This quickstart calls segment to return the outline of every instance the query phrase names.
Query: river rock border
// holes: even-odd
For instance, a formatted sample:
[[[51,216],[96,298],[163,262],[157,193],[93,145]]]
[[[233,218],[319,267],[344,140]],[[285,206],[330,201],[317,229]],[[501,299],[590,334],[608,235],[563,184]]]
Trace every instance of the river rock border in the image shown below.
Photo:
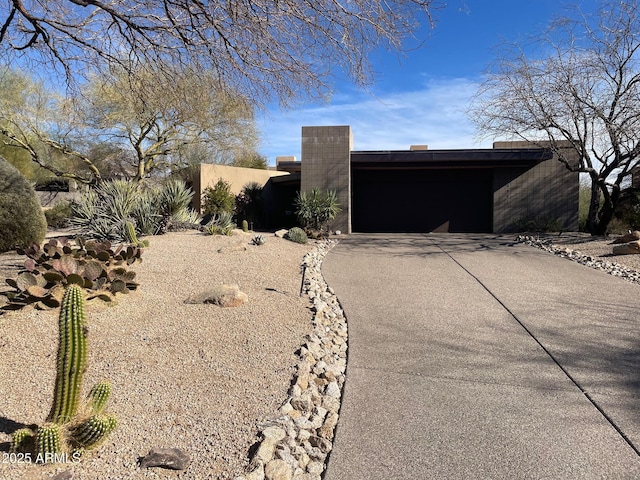
[[[524,235],[518,235],[515,240],[519,243],[523,243],[543,250],[561,257],[566,258],[592,268],[603,271],[611,275],[620,277],[633,283],[640,284],[640,272],[631,268],[618,263],[600,259],[589,255],[582,254],[579,250],[575,250],[565,247],[553,245],[551,239],[540,238],[536,236]]]
[[[312,302],[313,318],[313,333],[304,337],[305,342],[298,352],[299,360],[287,401],[279,408],[279,415],[259,426],[262,439],[253,454],[246,474],[239,476],[234,480],[320,480],[333,444],[334,433],[338,418],[347,363],[347,325],[343,311],[332,289],[328,287],[321,274],[321,267],[324,257],[336,242],[331,239],[320,243],[303,258],[302,265],[304,276],[303,290]]]

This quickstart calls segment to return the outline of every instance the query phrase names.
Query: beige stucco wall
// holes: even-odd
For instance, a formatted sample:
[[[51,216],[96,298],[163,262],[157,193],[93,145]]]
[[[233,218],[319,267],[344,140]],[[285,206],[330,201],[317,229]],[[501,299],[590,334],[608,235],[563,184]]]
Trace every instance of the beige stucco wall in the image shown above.
[[[255,182],[264,186],[270,178],[276,176],[289,175],[289,173],[270,170],[255,169],[212,164],[201,164],[194,175],[193,182],[194,197],[193,200],[193,208],[199,211],[201,207],[201,200],[204,190],[209,187],[213,187],[217,182],[221,178],[229,183],[232,191],[236,195],[241,192],[243,187],[248,183]]]

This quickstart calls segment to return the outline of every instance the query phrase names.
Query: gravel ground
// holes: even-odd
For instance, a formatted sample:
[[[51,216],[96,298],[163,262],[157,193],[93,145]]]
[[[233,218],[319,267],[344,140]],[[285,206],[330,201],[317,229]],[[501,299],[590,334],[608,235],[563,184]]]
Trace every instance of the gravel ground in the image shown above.
[[[40,466],[10,463],[6,456],[10,432],[24,425],[41,421],[48,413],[53,386],[57,341],[56,312],[21,311],[0,316],[0,478],[4,480],[40,480],[71,468],[75,480],[160,478],[227,479],[243,473],[248,461],[248,451],[257,440],[259,425],[272,416],[286,399],[297,358],[294,353],[312,330],[308,299],[299,297],[301,257],[312,248],[269,236],[264,246],[248,246],[250,237],[239,232],[233,237],[209,237],[192,231],[151,238],[151,247],[145,250],[142,264],[134,265],[141,287],[113,307],[97,306],[88,307],[90,334],[89,368],[85,379],[85,390],[96,380],[111,379],[114,389],[108,410],[119,416],[119,427],[99,450],[86,456],[81,463]],[[640,271],[640,255],[611,256],[611,239],[582,234],[539,237],[550,241],[556,251],[564,248],[574,260],[579,255]],[[183,304],[187,296],[223,283],[238,283],[250,301],[239,308],[222,309],[216,306]],[[136,462],[153,447],[178,447],[193,458],[188,470],[181,472],[159,469],[141,470]],[[0,278],[14,277],[24,257],[4,253],[0,258]],[[246,246],[247,250],[234,251],[237,246]]]
[[[640,279],[640,255],[613,255],[611,242],[618,236],[595,237],[585,233],[564,233],[560,235],[549,234],[537,236],[528,236],[536,246],[541,247],[543,243],[552,248],[557,255],[562,255],[589,266],[621,276],[628,277],[629,280],[637,283]],[[629,275],[626,274],[625,270],[630,270]]]
[[[107,378],[113,382],[113,395],[106,410],[117,414],[119,426],[103,445],[76,464],[32,465],[10,463],[6,455],[11,432],[25,424],[41,422],[48,414],[54,382],[57,341],[57,311],[18,311],[0,316],[0,479],[7,480],[49,479],[54,474],[71,468],[75,480],[160,478],[227,479],[243,473],[248,461],[248,450],[257,441],[258,425],[274,415],[286,398],[297,359],[294,353],[312,330],[308,298],[299,296],[301,259],[313,246],[296,244],[276,237],[267,237],[265,246],[249,246],[250,235],[238,232],[232,237],[213,237],[194,232],[179,232],[151,238],[151,246],[145,250],[142,263],[134,266],[141,287],[111,307],[100,305],[88,307],[89,357],[85,391],[96,381]],[[245,305],[235,308],[183,303],[188,296],[223,283],[237,283],[250,299]],[[177,447],[192,457],[191,465],[183,472],[160,469],[141,470],[136,462],[154,447]],[[14,273],[19,263],[15,255],[0,255],[0,274]],[[246,251],[234,249],[246,245]]]

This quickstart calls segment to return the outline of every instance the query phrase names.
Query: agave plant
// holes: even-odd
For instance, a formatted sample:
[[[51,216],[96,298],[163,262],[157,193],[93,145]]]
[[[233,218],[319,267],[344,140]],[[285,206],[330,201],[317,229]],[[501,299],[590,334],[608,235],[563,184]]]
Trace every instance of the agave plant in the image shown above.
[[[258,246],[265,244],[265,239],[263,235],[256,235],[256,236],[252,238],[252,244]]]
[[[211,220],[204,228],[205,233],[212,235],[231,235],[235,226],[232,215],[231,213],[223,211],[213,216]]]
[[[82,230],[83,234],[91,238],[121,242],[127,239],[126,222],[133,223],[137,235],[155,235],[163,233],[173,224],[177,224],[193,226],[200,223],[200,216],[188,208],[193,192],[182,180],[170,179],[163,185],[158,187],[122,181],[114,181],[104,182],[84,195],[73,205],[71,223]]]

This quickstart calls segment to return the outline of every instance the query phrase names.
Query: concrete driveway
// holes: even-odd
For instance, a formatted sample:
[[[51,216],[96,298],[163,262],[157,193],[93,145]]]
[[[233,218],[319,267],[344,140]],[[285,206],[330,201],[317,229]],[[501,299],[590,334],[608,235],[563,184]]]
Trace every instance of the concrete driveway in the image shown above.
[[[640,478],[640,287],[603,273],[510,240],[514,237],[463,234],[355,235],[343,239],[324,259],[323,274],[341,302],[348,320],[349,334],[348,366],[341,414],[325,480],[390,479],[505,479]]]

